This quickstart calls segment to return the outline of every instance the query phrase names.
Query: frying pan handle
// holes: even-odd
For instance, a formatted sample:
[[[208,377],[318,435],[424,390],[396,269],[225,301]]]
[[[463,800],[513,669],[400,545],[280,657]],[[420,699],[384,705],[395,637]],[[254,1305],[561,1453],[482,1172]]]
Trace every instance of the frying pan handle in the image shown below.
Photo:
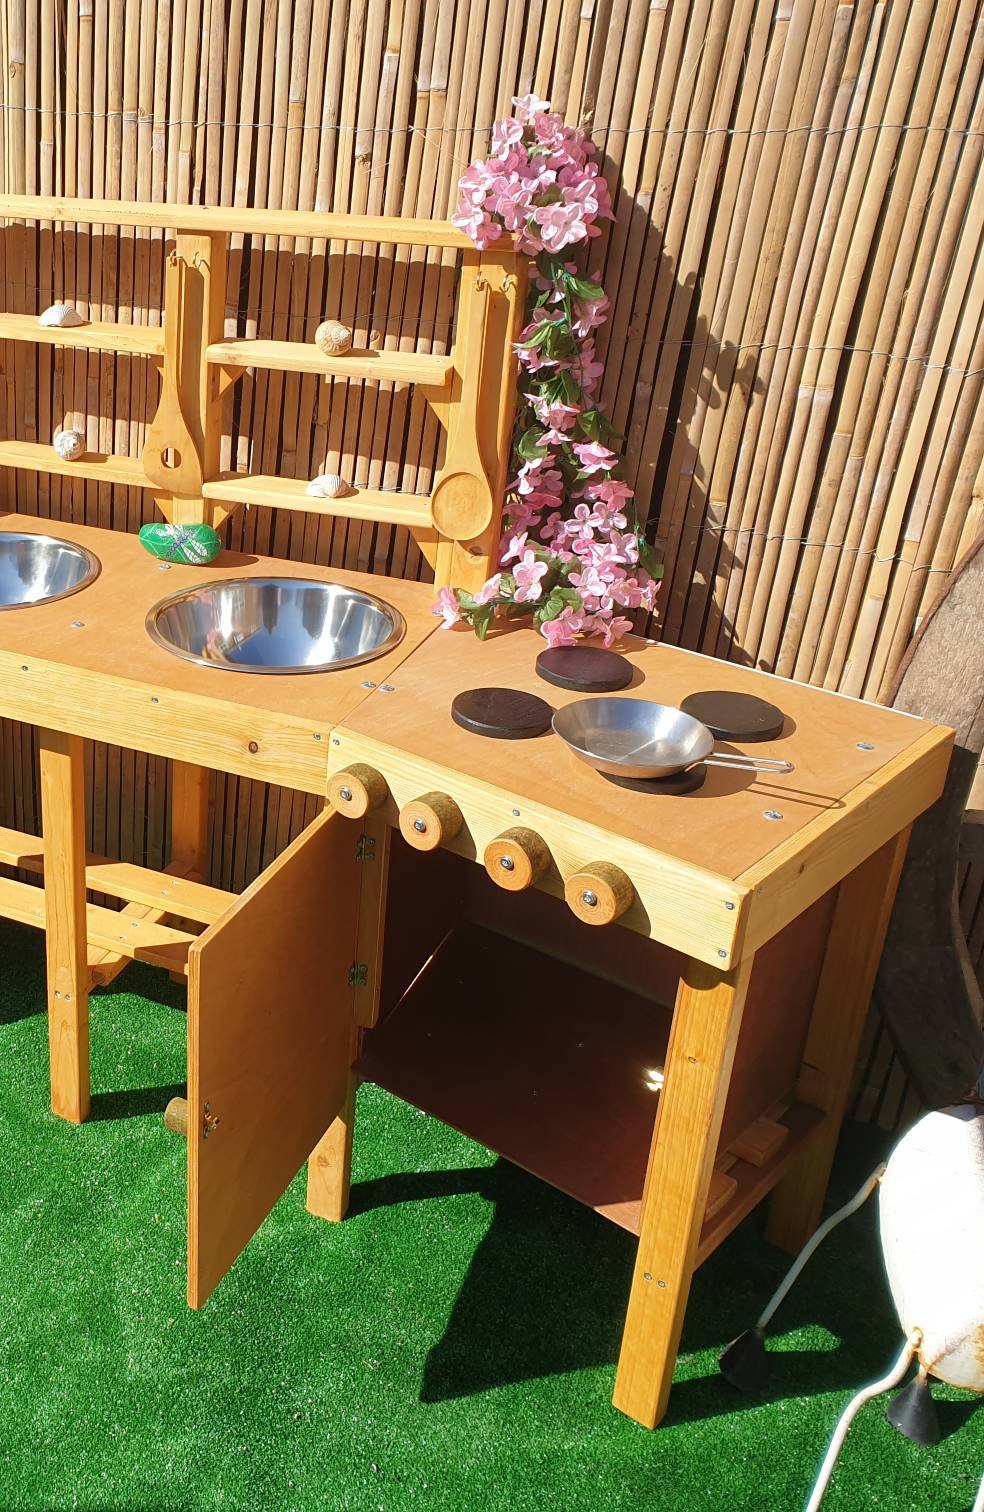
[[[704,759],[704,764],[722,766],[734,769],[776,774],[788,774],[795,770],[794,765],[785,759],[756,758],[737,753],[718,753]]]

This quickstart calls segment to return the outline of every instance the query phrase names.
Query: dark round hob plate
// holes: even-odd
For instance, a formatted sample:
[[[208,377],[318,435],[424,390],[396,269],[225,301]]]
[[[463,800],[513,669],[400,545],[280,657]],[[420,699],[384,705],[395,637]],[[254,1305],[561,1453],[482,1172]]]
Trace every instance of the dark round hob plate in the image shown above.
[[[629,791],[667,796],[684,796],[699,790],[705,783],[707,776],[707,766],[701,764],[669,777],[658,779],[642,779],[603,774],[610,782]]]
[[[614,692],[627,687],[633,679],[633,667],[626,657],[601,647],[576,646],[551,648],[543,651],[537,656],[535,668],[539,676],[550,683],[568,690],[592,693]]]
[[[488,738],[507,739],[523,739],[541,735],[550,729],[553,710],[548,703],[534,695],[510,688],[489,687],[467,690],[457,695],[452,703],[451,714],[455,723],[468,731]]]
[[[773,704],[751,695],[732,691],[716,690],[689,695],[680,706],[682,710],[705,725],[717,739],[747,742],[763,741],[776,738],[782,733],[784,718],[782,711]]]

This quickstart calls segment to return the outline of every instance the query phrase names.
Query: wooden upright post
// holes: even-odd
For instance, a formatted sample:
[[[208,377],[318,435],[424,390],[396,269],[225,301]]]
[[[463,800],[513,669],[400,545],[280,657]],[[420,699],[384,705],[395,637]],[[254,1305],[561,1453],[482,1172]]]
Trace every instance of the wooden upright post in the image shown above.
[[[653,1428],[666,1410],[708,1195],[753,960],[753,955],[727,974],[695,960],[688,960],[678,990],[643,1199],[639,1244],[616,1379],[613,1405],[640,1423]]]
[[[86,865],[83,748],[81,738],[49,730],[39,731],[42,822],[45,847],[44,885],[45,889],[47,986],[52,1112],[75,1124],[86,1120],[90,1107],[88,984],[85,869]]]
[[[909,839],[908,827],[874,854],[840,883],[796,1094],[797,1100],[822,1110],[827,1116],[825,1125],[777,1187],[772,1202],[765,1237],[788,1252],[797,1254],[819,1225],[834,1154],[846,1106],[863,1029]]]

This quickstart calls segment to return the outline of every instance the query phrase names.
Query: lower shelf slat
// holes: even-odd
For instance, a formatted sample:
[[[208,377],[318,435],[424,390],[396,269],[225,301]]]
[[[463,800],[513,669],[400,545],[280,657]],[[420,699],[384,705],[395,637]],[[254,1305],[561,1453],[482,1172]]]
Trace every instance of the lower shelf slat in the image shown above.
[[[139,918],[87,903],[87,938],[90,944],[114,954],[160,966],[170,971],[187,973],[188,950],[195,937],[160,923],[151,917]],[[0,916],[42,929],[46,926],[45,894],[41,888],[9,878],[0,878]]]

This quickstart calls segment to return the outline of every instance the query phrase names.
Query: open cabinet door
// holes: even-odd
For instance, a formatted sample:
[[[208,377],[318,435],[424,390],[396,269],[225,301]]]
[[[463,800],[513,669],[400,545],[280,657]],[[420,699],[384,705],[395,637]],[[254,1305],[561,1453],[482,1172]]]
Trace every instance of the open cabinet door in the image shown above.
[[[189,951],[188,1303],[200,1308],[286,1189],[343,1105],[353,1048],[353,991],[348,978],[354,958],[359,894],[356,854],[357,832],[347,820],[326,809]]]

